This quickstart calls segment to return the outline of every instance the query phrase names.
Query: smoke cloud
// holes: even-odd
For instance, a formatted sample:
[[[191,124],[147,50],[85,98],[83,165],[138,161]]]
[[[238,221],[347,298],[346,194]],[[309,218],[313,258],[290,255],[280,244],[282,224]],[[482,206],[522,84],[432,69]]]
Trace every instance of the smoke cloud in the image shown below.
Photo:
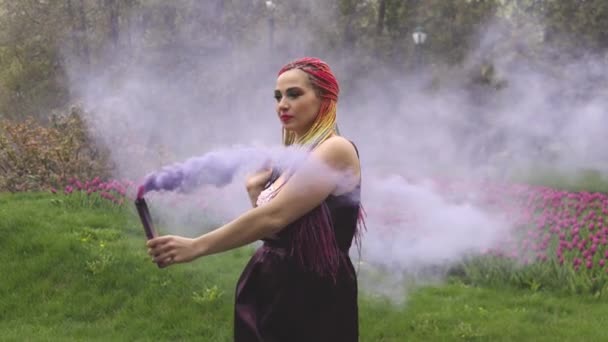
[[[501,217],[488,212],[462,193],[459,202],[449,201],[427,181],[436,177],[479,180],[490,179],[507,180],[515,175],[544,167],[572,173],[580,169],[592,169],[608,173],[608,149],[603,147],[608,101],[607,87],[598,87],[608,80],[607,58],[591,55],[573,60],[555,59],[555,51],[546,52],[547,63],[541,65],[500,46],[504,32],[490,23],[480,31],[479,39],[462,65],[450,68],[427,65],[418,70],[400,70],[382,65],[359,76],[349,74],[352,84],[340,84],[343,91],[339,102],[338,117],[341,133],[356,143],[361,155],[364,205],[368,210],[368,230],[363,240],[362,264],[387,270],[389,274],[402,275],[432,265],[456,262],[469,253],[492,247],[508,233],[509,226]],[[118,176],[139,179],[164,167],[215,151],[223,151],[244,146],[259,151],[280,145],[281,127],[274,111],[273,91],[276,73],[284,63],[303,55],[321,57],[332,66],[339,80],[352,70],[349,50],[325,54],[315,43],[318,27],[333,14],[325,10],[320,2],[301,2],[311,12],[309,30],[301,29],[295,37],[292,28],[278,26],[273,38],[279,48],[270,50],[266,44],[245,41],[239,44],[209,36],[207,49],[191,50],[193,35],[178,30],[171,46],[151,56],[141,52],[149,48],[138,30],[132,30],[132,45],[107,50],[106,61],[93,68],[71,70],[73,91],[90,115],[89,121],[101,142],[111,148]],[[198,235],[248,209],[250,205],[244,190],[245,170],[240,170],[225,187],[203,186],[189,194],[150,193],[152,211],[161,217],[170,233]],[[470,82],[472,72],[486,60],[492,60],[496,78],[505,80],[501,85],[481,87]],[[114,62],[129,56],[138,60],[125,70]],[[212,19],[213,13],[201,7],[201,20]],[[365,290],[382,291],[364,278]],[[258,32],[266,32],[263,22],[250,24]],[[440,76],[431,70],[442,70]]]

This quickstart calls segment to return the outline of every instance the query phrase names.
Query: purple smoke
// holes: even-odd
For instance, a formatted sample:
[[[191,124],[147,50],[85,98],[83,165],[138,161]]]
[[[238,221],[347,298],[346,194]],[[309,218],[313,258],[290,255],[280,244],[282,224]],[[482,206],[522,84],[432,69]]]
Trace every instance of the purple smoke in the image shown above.
[[[211,151],[199,157],[193,157],[182,163],[177,163],[166,166],[161,169],[146,176],[139,197],[150,191],[170,191],[189,192],[203,185],[212,185],[218,187],[222,187],[231,183],[236,173],[240,171],[250,172],[269,166],[281,170],[285,170],[296,166],[298,162],[303,161],[307,151],[301,149],[289,148],[272,149],[264,148],[248,148],[244,147],[218,151]]]

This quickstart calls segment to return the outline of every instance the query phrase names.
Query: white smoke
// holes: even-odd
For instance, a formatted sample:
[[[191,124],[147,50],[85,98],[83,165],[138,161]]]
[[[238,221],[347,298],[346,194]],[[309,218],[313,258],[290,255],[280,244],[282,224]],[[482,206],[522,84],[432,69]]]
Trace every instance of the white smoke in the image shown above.
[[[387,274],[401,275],[428,266],[456,262],[468,253],[491,247],[508,231],[508,224],[478,206],[463,193],[459,202],[451,202],[422,180],[440,176],[458,179],[508,179],[513,175],[542,165],[570,171],[587,167],[607,172],[608,149],[603,148],[608,97],[604,86],[608,77],[607,60],[590,56],[583,60],[547,61],[543,66],[517,54],[489,53],[501,40],[501,32],[488,25],[480,35],[480,41],[461,66],[442,70],[446,73],[438,79],[428,68],[414,74],[380,66],[353,85],[343,84],[338,117],[342,134],[355,142],[361,153],[364,207],[369,208],[368,231],[363,240],[362,262],[387,270]],[[302,2],[313,13],[308,31],[299,26],[296,40],[292,28],[278,27],[274,38],[279,49],[271,50],[264,44],[231,45],[219,40],[218,48],[206,54],[187,49],[191,35],[179,34],[174,48],[163,51],[165,64],[143,58],[129,69],[115,69],[111,62],[86,70],[72,70],[73,92],[79,96],[100,139],[111,148],[117,167],[117,176],[137,179],[166,165],[238,144],[249,146],[280,145],[281,127],[274,111],[273,94],[276,70],[295,57],[314,55],[326,60],[333,68],[339,81],[347,77],[339,72],[351,70],[345,51],[324,56],[314,43],[317,30],[332,12],[324,11],[320,1]],[[153,210],[171,225],[169,231],[194,235],[230,219],[249,208],[242,173],[226,188],[204,187],[189,195],[155,194],[150,201],[159,203]],[[506,80],[503,85],[481,87],[470,82],[472,70],[488,57],[493,61],[496,77]],[[144,48],[144,37],[134,34],[135,45],[110,52],[108,58],[135,55]],[[251,29],[257,40],[265,25],[261,22],[252,24]],[[364,280],[366,289],[373,292],[375,283]]]

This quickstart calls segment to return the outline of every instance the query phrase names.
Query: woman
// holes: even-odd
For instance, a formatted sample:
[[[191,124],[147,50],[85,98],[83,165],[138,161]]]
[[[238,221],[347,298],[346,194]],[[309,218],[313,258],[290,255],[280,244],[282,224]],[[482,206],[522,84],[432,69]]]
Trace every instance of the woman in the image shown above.
[[[229,250],[261,239],[265,242],[254,254],[240,277],[236,288],[234,334],[235,341],[358,341],[357,279],[348,252],[357,234],[360,215],[360,168],[357,150],[352,143],[338,134],[336,122],[336,112],[339,89],[338,83],[328,65],[317,58],[302,58],[286,65],[279,72],[274,93],[277,114],[283,126],[283,145],[302,146],[310,151],[308,161],[294,170],[264,170],[247,178],[247,189],[253,208],[220,228],[193,239],[176,236],[161,236],[148,242],[149,252],[154,261],[164,266],[191,261],[200,257]]]

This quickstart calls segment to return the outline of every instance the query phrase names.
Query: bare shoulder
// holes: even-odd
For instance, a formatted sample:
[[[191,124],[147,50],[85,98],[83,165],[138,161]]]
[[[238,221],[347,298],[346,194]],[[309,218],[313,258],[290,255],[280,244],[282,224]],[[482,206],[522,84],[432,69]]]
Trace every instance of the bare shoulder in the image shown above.
[[[356,149],[352,143],[347,139],[341,136],[333,136],[325,141],[317,147],[314,153],[315,155],[329,165],[337,169],[353,169],[358,170],[359,166],[359,162]]]

